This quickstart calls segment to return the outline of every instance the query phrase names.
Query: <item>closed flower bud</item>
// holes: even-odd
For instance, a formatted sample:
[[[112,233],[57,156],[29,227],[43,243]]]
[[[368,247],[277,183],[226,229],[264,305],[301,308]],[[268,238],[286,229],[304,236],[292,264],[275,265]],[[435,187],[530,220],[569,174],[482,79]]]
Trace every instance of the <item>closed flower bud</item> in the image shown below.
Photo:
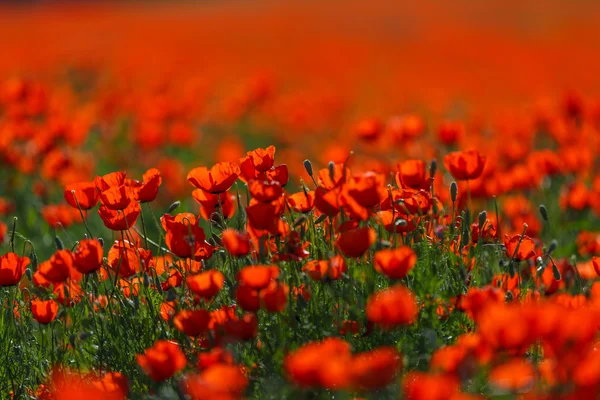
[[[478,220],[478,226],[480,230],[483,228],[483,224],[484,225],[487,218],[487,213],[484,209],[479,215]]]
[[[168,209],[168,213],[170,213],[177,209],[180,206],[181,202],[179,201],[175,201],[170,205]]]
[[[553,251],[557,249],[558,245],[558,243],[556,239],[552,240],[548,248],[547,253],[547,254],[551,254]]]
[[[544,221],[548,222],[548,216],[547,209],[545,205],[541,204],[539,207],[539,210],[541,215],[544,220]]]
[[[313,170],[312,163],[310,162],[311,161],[307,159],[303,161],[304,167],[308,175],[312,177],[313,175]]]
[[[433,159],[430,164],[430,178],[433,179],[437,171],[437,160],[435,159]]]
[[[450,186],[450,189],[451,199],[453,203],[456,202],[457,197],[458,189],[457,185],[455,181],[453,181]]]

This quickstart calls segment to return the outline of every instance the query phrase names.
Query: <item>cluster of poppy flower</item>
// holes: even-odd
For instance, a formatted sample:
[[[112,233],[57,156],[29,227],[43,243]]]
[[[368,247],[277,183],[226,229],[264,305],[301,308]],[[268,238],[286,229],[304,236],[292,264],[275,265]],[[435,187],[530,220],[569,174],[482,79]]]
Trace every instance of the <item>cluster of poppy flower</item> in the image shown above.
[[[477,119],[427,121],[416,114],[358,119],[342,129],[345,139],[329,146],[316,133],[307,142],[318,148],[304,148],[289,137],[278,137],[278,155],[288,163],[275,164],[275,145],[244,153],[241,141],[231,136],[216,144],[215,165],[189,169],[176,157],[166,157],[161,149],[194,147],[200,138],[195,129],[201,88],[193,87],[178,102],[165,86],[139,94],[102,93],[89,105],[80,105],[73,90],[14,78],[0,87],[0,165],[7,173],[5,197],[0,197],[0,217],[38,207],[59,248],[45,260],[38,260],[36,238],[27,239],[20,230],[28,221],[0,221],[0,244],[11,248],[0,257],[0,281],[11,322],[44,333],[75,326],[92,313],[127,327],[133,318],[123,304],[132,304],[153,317],[160,329],[129,355],[127,368],[94,355],[57,365],[45,370],[29,393],[40,398],[73,398],[82,394],[116,399],[139,394],[168,381],[184,396],[195,398],[236,398],[262,390],[260,378],[278,373],[281,366],[293,387],[362,393],[382,390],[397,383],[408,399],[478,398],[478,394],[528,393],[531,398],[595,396],[600,382],[597,315],[600,310],[600,234],[593,230],[600,210],[600,178],[596,173],[600,120],[600,103],[569,93],[555,106],[542,100],[526,113],[500,117],[488,127]],[[339,123],[340,103],[322,98],[319,109],[290,117],[298,102],[281,100],[267,77],[253,80],[218,114],[230,124],[245,119],[288,118],[273,126],[299,131],[310,125],[315,132]],[[84,150],[97,131],[112,150],[120,135],[119,118],[127,114],[134,126],[124,133],[144,152],[134,161],[125,153],[115,161],[125,169],[153,166],[133,180],[123,170],[95,177],[95,164],[112,153],[104,149],[96,159]],[[440,336],[445,323],[459,330],[417,355],[428,361],[426,373],[408,344],[432,319]],[[157,219],[149,205],[189,194],[200,211],[175,213],[182,203],[174,203]],[[316,323],[320,333],[280,344],[270,334],[286,325],[298,331]],[[62,242],[60,229],[82,223],[86,235],[67,247]],[[89,354],[106,344],[97,335],[103,322],[95,319]],[[58,340],[70,358],[77,346],[71,333]],[[275,367],[264,372],[266,352],[283,352]],[[579,225],[564,230],[569,243],[548,241],[572,222]],[[473,207],[491,203],[495,206],[475,216]],[[316,169],[304,156],[313,154],[324,168]],[[441,159],[447,173],[437,164],[423,159]],[[534,203],[538,199],[549,200],[548,207]],[[26,193],[24,204],[16,194]],[[14,244],[23,240],[22,252]],[[564,258],[571,251],[579,257]]]

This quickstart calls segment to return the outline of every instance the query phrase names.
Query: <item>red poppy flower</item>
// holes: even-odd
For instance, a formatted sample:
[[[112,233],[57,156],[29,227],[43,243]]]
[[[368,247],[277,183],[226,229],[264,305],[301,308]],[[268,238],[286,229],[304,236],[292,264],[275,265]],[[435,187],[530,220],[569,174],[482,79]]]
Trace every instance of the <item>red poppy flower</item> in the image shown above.
[[[260,304],[259,291],[249,286],[242,283],[237,287],[236,292],[236,301],[238,306],[242,309],[249,312],[257,312],[260,308]]]
[[[179,257],[186,258],[206,259],[210,258],[213,252],[213,247],[207,243],[204,231],[199,225],[199,219],[194,215],[190,213],[181,213],[175,216],[168,214],[164,214],[161,218],[161,222],[163,227],[166,231],[165,241],[170,251]]]
[[[525,360],[519,359],[514,359],[501,365],[494,367],[491,372],[489,378],[490,384],[497,388],[510,392],[516,392],[528,389],[534,384],[536,376],[535,370],[530,363]]]
[[[245,267],[237,273],[237,278],[242,284],[257,290],[263,289],[268,286],[270,282],[278,277],[280,272],[278,266],[257,265]]]
[[[269,181],[275,181],[279,182],[282,186],[286,186],[289,180],[289,174],[287,166],[285,164],[281,164],[268,170],[264,172],[265,179]]]
[[[208,328],[211,317],[209,311],[202,309],[197,310],[182,310],[174,317],[173,322],[176,328],[187,335],[192,337],[199,336],[208,331]]]
[[[246,232],[238,232],[233,229],[227,229],[223,231],[221,240],[224,247],[231,255],[235,257],[239,257],[244,256],[250,253],[251,248],[250,239],[250,235]]]
[[[385,177],[380,174],[370,172],[365,174],[351,177],[347,186],[347,193],[361,206],[367,208],[371,208],[379,204],[383,199],[386,193],[385,186]]]
[[[291,195],[287,199],[288,204],[295,212],[306,213],[310,212],[314,208],[315,202],[315,191],[302,191]]]
[[[424,161],[420,160],[407,160],[398,165],[398,171],[396,175],[396,182],[400,188],[407,186],[414,189],[429,189],[430,182],[427,176],[426,165]]]
[[[171,377],[176,373],[182,370],[187,365],[187,359],[176,342],[162,340],[158,340],[151,348],[147,349],[143,355],[137,355],[137,362],[147,375],[149,375],[153,380],[158,382],[163,381]]]
[[[452,375],[442,374],[429,374],[422,372],[411,371],[403,377],[403,390],[404,394],[407,399],[441,400],[452,399],[454,395],[458,393],[460,388],[460,384],[458,378]]]
[[[344,259],[340,256],[335,256],[328,260],[311,260],[301,269],[314,280],[322,280],[326,278],[334,280],[340,279],[347,269]]]
[[[109,189],[112,187],[117,187],[122,185],[125,183],[126,173],[124,172],[114,172],[101,176],[97,176],[94,181],[97,188],[101,192]]]
[[[81,183],[70,184],[65,187],[64,196],[65,199],[70,206],[76,209],[88,210],[94,207],[98,203],[99,197],[99,193],[94,182],[79,182]]]
[[[14,253],[10,252],[0,257],[0,286],[12,286],[19,283],[30,261],[29,257],[20,257]]]
[[[55,283],[61,283],[65,281],[69,278],[76,278],[77,281],[81,276],[78,271],[73,268],[73,256],[69,250],[59,250],[53,254],[48,263],[41,264],[39,271],[48,281]]]
[[[289,286],[284,283],[276,281],[271,281],[267,287],[259,291],[260,300],[263,307],[269,312],[273,313],[277,312],[281,312],[285,309],[289,293]]]
[[[81,273],[85,274],[93,272],[99,269],[102,265],[103,253],[103,249],[99,241],[95,239],[82,239],[79,243],[72,254],[73,256],[74,267]]]
[[[124,231],[132,228],[135,224],[140,214],[141,210],[139,203],[132,201],[124,210],[112,210],[104,205],[99,208],[98,212],[105,226],[109,229],[115,231]]]
[[[34,318],[38,323],[43,324],[48,324],[53,321],[56,317],[58,312],[58,304],[53,300],[32,300],[31,303],[31,308],[32,314]]]
[[[347,342],[337,338],[328,338],[321,342],[312,342],[305,345],[291,353],[286,357],[284,363],[285,369],[290,380],[297,385],[304,387],[322,387],[332,389],[341,389],[345,388],[349,380],[348,369],[351,364],[351,357],[350,346]]]
[[[359,390],[372,390],[384,387],[393,382],[402,369],[402,363],[401,356],[395,348],[391,347],[379,347],[372,351],[361,353],[353,357],[350,366],[350,381],[353,387]]]
[[[57,204],[55,205],[47,205],[42,207],[41,212],[43,218],[51,227],[55,227],[61,225],[66,228],[71,225],[74,221],[80,217],[78,212],[72,208],[65,204]]]
[[[240,173],[240,169],[238,165],[230,162],[222,162],[214,165],[210,170],[205,167],[199,167],[194,169],[187,174],[187,179],[192,185],[209,193],[218,194],[227,191],[236,181]]]
[[[273,201],[277,199],[282,195],[283,191],[282,187],[280,183],[276,181],[261,181],[263,180],[253,180],[248,183],[249,190],[252,197],[258,201],[263,203],[267,203]]]
[[[219,363],[209,367],[199,374],[186,377],[184,384],[184,390],[191,400],[218,399],[238,399],[242,398],[248,384],[248,379],[240,367]]]
[[[116,273],[119,277],[128,278],[140,271],[149,269],[153,263],[151,251],[139,248],[127,241],[122,241],[120,240],[115,242],[108,252],[107,261],[112,271]]]
[[[250,224],[254,229],[265,230],[274,234],[277,230],[277,224],[280,219],[278,209],[278,207],[272,203],[257,203],[253,204],[246,208],[246,213]]]
[[[349,169],[344,167],[344,164],[334,164],[332,169],[328,168],[324,168],[320,170],[318,174],[319,181],[327,190],[340,186],[345,183],[350,176],[350,173]]]
[[[381,250],[375,253],[374,262],[374,266],[377,271],[393,279],[403,279],[415,265],[417,261],[417,256],[411,248],[407,246],[403,246],[399,248],[391,250]]]
[[[444,157],[444,164],[453,177],[458,180],[470,180],[478,178],[482,173],[486,163],[486,156],[481,155],[478,151],[474,150],[469,151],[455,152],[449,154]]]
[[[126,208],[131,202],[134,198],[134,194],[129,187],[124,185],[116,186],[103,190],[99,198],[104,206],[111,210],[122,210]]]
[[[512,236],[505,235],[504,246],[505,244],[505,253],[509,258],[513,258],[518,261],[527,260],[536,256],[535,247],[535,242],[529,237],[525,235],[521,235],[517,234]]]
[[[213,269],[196,275],[188,276],[187,281],[188,286],[193,293],[205,299],[209,299],[217,295],[223,286],[225,278],[223,274],[216,270]]]
[[[342,253],[348,257],[356,258],[361,256],[369,249],[371,245],[375,243],[376,237],[375,231],[369,227],[363,227],[350,230],[340,233],[336,241],[336,245]]]
[[[265,149],[261,148],[256,149],[247,153],[247,156],[241,160],[241,166],[243,177],[251,177],[248,180],[256,177],[256,172],[260,173],[268,170],[272,168],[274,163],[274,155],[276,151],[276,147],[271,145]]]
[[[368,320],[385,328],[391,328],[395,326],[402,325],[412,324],[415,320],[418,314],[418,309],[415,297],[411,291],[402,285],[396,285],[384,290],[377,292],[370,296],[367,302],[366,309]]]
[[[151,168],[144,173],[143,177],[143,181],[140,186],[135,189],[136,200],[142,203],[151,202],[155,200],[157,196],[159,187],[162,183],[162,179],[161,174],[159,170],[155,168]]]
[[[219,194],[212,194],[201,189],[197,189],[192,192],[192,196],[195,201],[200,204],[200,214],[206,221],[211,221],[213,213],[217,213],[221,214],[228,219],[232,218],[235,212],[235,202],[234,204],[235,195],[226,192]]]

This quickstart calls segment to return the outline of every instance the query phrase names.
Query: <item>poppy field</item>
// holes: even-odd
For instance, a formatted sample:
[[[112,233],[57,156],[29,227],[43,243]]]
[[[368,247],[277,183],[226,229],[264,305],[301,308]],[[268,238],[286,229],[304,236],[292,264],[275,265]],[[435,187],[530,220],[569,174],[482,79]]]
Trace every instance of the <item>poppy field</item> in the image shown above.
[[[398,399],[431,400],[502,399],[600,399],[600,91],[597,17],[600,4],[536,1],[508,10],[500,2],[411,5],[395,1],[306,3],[266,1],[251,5],[245,2],[84,4],[48,3],[20,6],[0,5],[0,36],[9,38],[0,57],[0,379],[1,399]]]

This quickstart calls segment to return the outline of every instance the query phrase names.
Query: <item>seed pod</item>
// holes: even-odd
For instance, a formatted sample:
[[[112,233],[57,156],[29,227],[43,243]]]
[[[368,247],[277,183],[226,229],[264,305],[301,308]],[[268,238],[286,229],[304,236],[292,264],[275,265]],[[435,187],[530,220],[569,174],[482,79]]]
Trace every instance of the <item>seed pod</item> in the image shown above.
[[[305,159],[303,163],[305,169],[308,175],[312,177],[313,175],[313,170],[312,163],[309,161],[311,160]]]
[[[168,213],[170,213],[177,209],[181,204],[181,202],[179,201],[175,201],[170,205],[168,209]]]
[[[457,185],[455,181],[453,181],[450,186],[450,190],[451,198],[452,202],[455,203],[457,198],[458,189]]]
[[[548,215],[546,206],[543,204],[542,203],[539,207],[539,211],[541,215],[544,220],[544,221],[548,222]]]

